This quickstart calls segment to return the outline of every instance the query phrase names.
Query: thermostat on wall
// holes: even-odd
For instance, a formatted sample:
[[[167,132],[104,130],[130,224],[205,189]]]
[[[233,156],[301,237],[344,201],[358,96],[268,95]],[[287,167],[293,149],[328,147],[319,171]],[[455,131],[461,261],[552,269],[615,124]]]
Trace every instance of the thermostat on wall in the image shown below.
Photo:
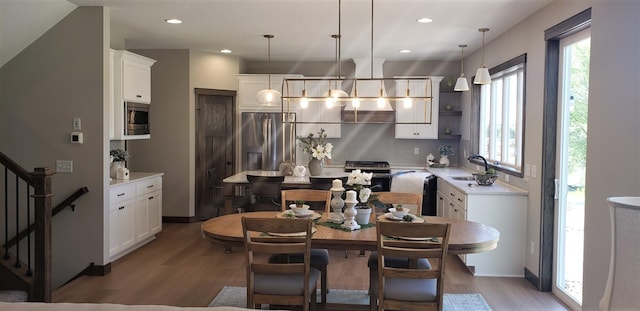
[[[71,143],[83,144],[83,133],[81,132],[72,132],[70,135],[70,139]]]

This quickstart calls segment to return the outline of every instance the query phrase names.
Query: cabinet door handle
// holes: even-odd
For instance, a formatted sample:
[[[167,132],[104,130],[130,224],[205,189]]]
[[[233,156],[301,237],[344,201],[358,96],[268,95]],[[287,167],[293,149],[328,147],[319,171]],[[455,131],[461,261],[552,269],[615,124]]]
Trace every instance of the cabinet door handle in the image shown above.
[[[154,197],[152,196],[147,199],[150,200],[154,199]]]
[[[122,206],[117,209],[121,210],[125,208],[126,207]]]
[[[450,196],[455,197],[455,194],[454,193],[450,193]]]
[[[147,188],[151,188],[155,185],[150,185],[148,186],[147,187]]]
[[[116,195],[119,197],[125,195],[125,193],[121,193]]]
[[[462,202],[462,199],[458,198],[456,199],[460,202]]]
[[[142,95],[136,95],[137,98],[142,98]]]

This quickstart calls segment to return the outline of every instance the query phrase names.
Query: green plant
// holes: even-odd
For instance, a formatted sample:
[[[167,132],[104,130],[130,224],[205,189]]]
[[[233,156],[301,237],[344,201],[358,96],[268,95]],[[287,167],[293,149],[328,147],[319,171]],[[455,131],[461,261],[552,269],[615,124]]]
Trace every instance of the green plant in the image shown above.
[[[112,161],[117,162],[127,161],[130,157],[130,155],[128,151],[120,149],[113,149],[115,150],[110,150],[110,156]]]
[[[302,207],[304,205],[305,201],[303,200],[295,200],[295,205],[298,207]]]

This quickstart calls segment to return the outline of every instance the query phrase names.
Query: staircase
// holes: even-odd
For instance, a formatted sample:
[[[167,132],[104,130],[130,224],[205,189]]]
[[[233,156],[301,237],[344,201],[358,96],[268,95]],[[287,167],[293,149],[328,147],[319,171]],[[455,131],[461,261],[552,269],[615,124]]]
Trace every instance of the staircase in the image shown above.
[[[28,172],[0,151],[0,165],[3,169],[4,174],[0,175],[2,188],[0,188],[0,214],[0,230],[0,237],[4,238],[3,253],[0,262],[0,301],[28,301],[51,302],[51,255],[52,251],[51,234],[52,201],[51,186],[51,178],[54,172],[48,168],[41,167],[35,168],[33,172]]]

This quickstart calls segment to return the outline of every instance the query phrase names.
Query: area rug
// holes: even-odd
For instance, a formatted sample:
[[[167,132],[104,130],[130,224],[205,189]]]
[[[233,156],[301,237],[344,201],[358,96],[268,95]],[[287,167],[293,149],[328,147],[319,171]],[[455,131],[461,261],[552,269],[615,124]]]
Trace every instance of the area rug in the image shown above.
[[[444,311],[491,311],[491,309],[483,298],[481,294],[445,294],[443,299],[444,301]],[[209,305],[210,307],[217,306],[223,306],[246,307],[246,287],[225,286]],[[327,299],[329,303],[339,303],[360,304],[367,305],[369,302],[369,297],[366,290],[350,290],[330,289]],[[262,307],[267,309],[267,306]]]

